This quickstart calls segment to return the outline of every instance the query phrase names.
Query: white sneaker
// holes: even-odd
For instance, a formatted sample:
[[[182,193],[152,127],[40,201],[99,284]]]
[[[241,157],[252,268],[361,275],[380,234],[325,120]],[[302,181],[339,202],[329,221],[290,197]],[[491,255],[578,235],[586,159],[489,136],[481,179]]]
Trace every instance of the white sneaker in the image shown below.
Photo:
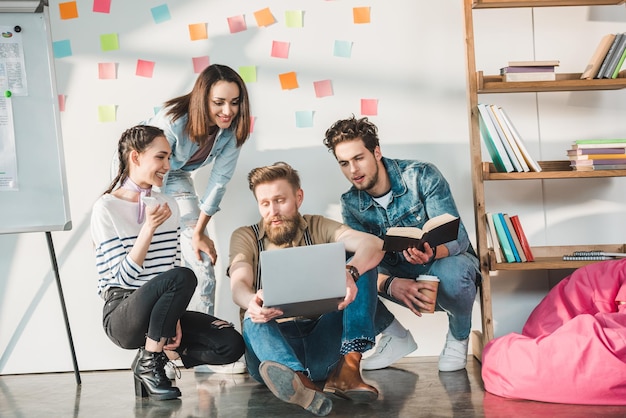
[[[444,348],[440,355],[438,366],[440,371],[445,372],[450,372],[460,370],[465,368],[467,363],[469,338],[462,340],[455,339],[450,332],[448,332]]]
[[[376,370],[386,368],[398,360],[415,351],[418,347],[410,332],[408,329],[405,337],[400,337],[382,334],[378,343],[376,344],[374,353],[361,361],[362,370]]]
[[[246,372],[246,366],[244,362],[240,360],[229,364],[221,365],[199,365],[194,367],[194,371],[198,373],[210,373],[233,374],[241,374]]]

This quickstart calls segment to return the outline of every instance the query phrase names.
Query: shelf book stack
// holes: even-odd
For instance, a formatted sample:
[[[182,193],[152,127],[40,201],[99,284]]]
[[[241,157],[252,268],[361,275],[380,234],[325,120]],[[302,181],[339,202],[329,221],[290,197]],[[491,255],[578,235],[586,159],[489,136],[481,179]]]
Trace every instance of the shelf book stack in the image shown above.
[[[509,215],[505,213],[495,213],[487,212],[486,215],[488,235],[491,246],[494,252],[497,263],[530,262],[535,260],[532,251],[520,222],[518,215]]]
[[[576,140],[567,152],[568,159],[573,170],[578,171],[617,170],[626,169],[626,139],[588,139],[586,140]]]
[[[478,108],[480,121],[479,126],[482,137],[494,165],[498,172],[526,172],[533,171],[537,172],[541,171],[541,167],[530,155],[519,133],[502,107],[486,104],[479,103]]]
[[[546,60],[544,61],[510,61],[507,66],[500,69],[500,73],[503,77],[503,81],[508,82],[531,81],[551,81],[556,80],[555,68],[561,63],[557,60]]]
[[[596,261],[611,260],[623,257],[626,257],[626,253],[616,253],[606,252],[598,250],[591,250],[589,251],[575,251],[571,254],[564,255],[563,258],[564,261],[576,261],[580,260],[589,261]]]
[[[626,57],[626,33],[620,33],[616,34],[606,34],[600,41],[581,76],[581,79],[613,79],[617,78],[619,74]]]

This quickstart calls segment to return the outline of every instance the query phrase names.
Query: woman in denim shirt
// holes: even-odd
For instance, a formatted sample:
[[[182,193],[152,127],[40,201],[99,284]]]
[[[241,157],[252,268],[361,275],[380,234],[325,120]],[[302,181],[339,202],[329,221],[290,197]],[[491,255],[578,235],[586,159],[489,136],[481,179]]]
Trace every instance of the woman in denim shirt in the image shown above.
[[[334,154],[345,176],[354,185],[341,197],[343,221],[352,228],[373,234],[382,238],[390,227],[421,227],[431,218],[446,213],[455,216],[459,215],[447,181],[433,164],[419,161],[387,159],[382,156],[376,126],[364,118],[358,120],[353,117],[335,123],[326,133],[324,143]],[[430,286],[414,281],[421,274],[435,275],[440,279],[435,310],[446,311],[449,319],[449,329],[444,348],[439,359],[439,371],[456,371],[466,367],[469,336],[471,329],[471,315],[479,276],[478,261],[465,229],[461,222],[457,240],[432,248],[427,244],[423,251],[411,248],[400,253],[388,252],[379,266],[379,294],[406,307],[420,317],[419,308],[426,308],[431,301],[418,290]],[[363,360],[362,365],[365,370],[383,368],[415,350],[417,346],[409,331],[404,329],[382,302],[378,302],[375,327],[382,336],[373,355]]]
[[[184,263],[193,270],[198,278],[200,301],[192,301],[196,310],[210,314],[214,311],[215,279],[213,269],[217,256],[214,244],[207,234],[206,228],[210,219],[218,210],[227,186],[235,170],[241,147],[249,137],[250,124],[249,98],[245,84],[235,70],[223,65],[213,64],[206,68],[198,77],[192,90],[188,94],[168,100],[157,114],[142,123],[162,128],[172,149],[171,167],[161,191],[174,197],[180,209],[182,233],[181,242]],[[208,184],[200,200],[196,194],[191,176],[194,171],[213,162]]]

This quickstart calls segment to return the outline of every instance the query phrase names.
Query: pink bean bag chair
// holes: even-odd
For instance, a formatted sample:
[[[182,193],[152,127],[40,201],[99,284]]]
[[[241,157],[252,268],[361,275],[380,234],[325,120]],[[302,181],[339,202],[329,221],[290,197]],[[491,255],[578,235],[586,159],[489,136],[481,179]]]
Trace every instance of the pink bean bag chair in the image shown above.
[[[482,376],[486,391],[502,397],[561,403],[611,405],[626,405],[626,259],[595,263],[578,269],[555,286],[533,311],[520,334],[514,333],[494,339],[484,347],[482,361]]]

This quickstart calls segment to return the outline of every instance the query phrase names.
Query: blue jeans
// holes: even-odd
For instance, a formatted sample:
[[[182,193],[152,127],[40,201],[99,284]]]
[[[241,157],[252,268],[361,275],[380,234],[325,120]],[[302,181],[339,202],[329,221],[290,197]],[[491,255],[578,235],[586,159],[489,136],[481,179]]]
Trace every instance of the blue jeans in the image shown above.
[[[199,202],[190,173],[180,170],[172,170],[168,174],[161,191],[175,199],[179,207],[181,228],[181,249],[183,264],[193,270],[198,280],[197,289],[189,305],[189,309],[213,315],[214,311],[216,279],[213,266],[207,254],[201,253],[203,261],[198,261],[193,251],[191,241],[194,229],[200,214]]]
[[[246,361],[249,374],[258,381],[263,382],[257,369],[262,361],[270,360],[282,364],[297,372],[303,372],[315,381],[324,380],[340,359],[340,351],[343,345],[358,340],[366,342],[363,352],[373,347],[375,339],[373,320],[377,302],[376,287],[377,271],[374,269],[362,274],[357,283],[358,292],[355,300],[342,311],[336,311],[325,314],[316,319],[294,319],[283,322],[272,321],[265,323],[255,323],[245,316],[243,323],[243,334],[246,347]]]
[[[458,340],[463,340],[469,337],[471,329],[471,320],[473,304],[476,296],[477,286],[480,275],[477,258],[467,252],[456,256],[447,257],[436,260],[429,265],[423,267],[419,265],[411,266],[414,270],[408,279],[412,280],[420,274],[436,275],[440,280],[437,297],[436,306],[436,311],[445,311],[448,316],[450,333]],[[377,334],[387,328],[394,320],[394,316],[380,300],[376,308],[375,325],[375,330]],[[381,296],[396,303],[403,304],[397,300],[381,292]]]

